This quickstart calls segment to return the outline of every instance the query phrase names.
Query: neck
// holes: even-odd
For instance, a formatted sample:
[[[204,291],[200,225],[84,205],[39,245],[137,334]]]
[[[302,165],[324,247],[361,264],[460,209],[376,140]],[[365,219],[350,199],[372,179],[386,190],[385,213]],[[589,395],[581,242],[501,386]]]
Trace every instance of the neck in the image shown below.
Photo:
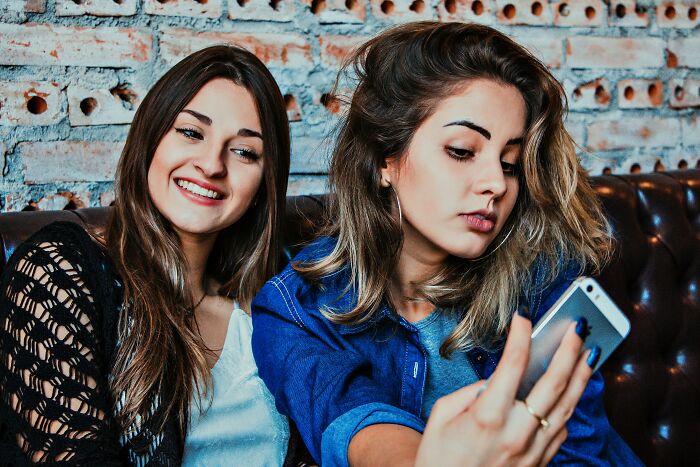
[[[394,304],[397,308],[396,312],[410,322],[415,322],[428,316],[434,310],[434,305],[428,302],[420,300],[415,300],[417,296],[415,284],[425,280],[438,272],[442,267],[448,255],[427,244],[424,238],[417,238],[410,228],[404,228],[404,240],[393,281],[390,290],[391,296]]]
[[[199,235],[181,232],[177,232],[179,237],[187,264],[188,279],[191,290],[196,301],[207,292],[205,284],[206,265],[209,256],[213,248],[217,236],[216,234],[204,235]]]

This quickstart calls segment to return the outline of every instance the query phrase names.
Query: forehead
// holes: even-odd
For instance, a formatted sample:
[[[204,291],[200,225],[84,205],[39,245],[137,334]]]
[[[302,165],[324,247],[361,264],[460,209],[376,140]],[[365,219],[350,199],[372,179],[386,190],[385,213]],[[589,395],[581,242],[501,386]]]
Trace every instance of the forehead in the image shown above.
[[[254,97],[248,89],[227,79],[221,78],[216,78],[204,84],[184,108],[194,110],[212,119],[212,125],[232,126],[237,129],[244,128],[260,131],[260,122]]]
[[[488,129],[493,134],[502,134],[508,138],[519,137],[525,131],[526,113],[526,106],[523,96],[514,86],[501,83],[493,80],[480,79],[467,82],[438,102],[433,113],[429,119],[438,127],[455,121],[466,120]]]

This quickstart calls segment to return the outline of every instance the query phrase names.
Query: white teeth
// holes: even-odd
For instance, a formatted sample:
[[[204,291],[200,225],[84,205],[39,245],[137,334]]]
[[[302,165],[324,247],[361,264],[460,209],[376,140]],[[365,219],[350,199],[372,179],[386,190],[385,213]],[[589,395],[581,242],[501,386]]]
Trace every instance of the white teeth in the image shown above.
[[[221,195],[211,190],[206,189],[196,184],[187,181],[181,180],[176,180],[178,185],[186,190],[199,195],[202,196],[214,199],[220,199]]]
[[[483,220],[487,219],[482,215],[478,214],[477,214],[473,215],[473,216],[478,218],[482,220]]]

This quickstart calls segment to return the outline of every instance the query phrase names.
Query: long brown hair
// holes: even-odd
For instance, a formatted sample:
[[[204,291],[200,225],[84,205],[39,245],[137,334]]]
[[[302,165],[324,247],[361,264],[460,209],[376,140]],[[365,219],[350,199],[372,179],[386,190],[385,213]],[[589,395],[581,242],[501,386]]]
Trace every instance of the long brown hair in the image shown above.
[[[120,323],[120,344],[116,353],[112,388],[115,394],[124,396],[117,406],[121,423],[128,425],[149,414],[154,397],[158,396],[161,409],[156,423],[161,424],[172,415],[176,415],[181,429],[186,428],[188,409],[194,390],[201,397],[206,394],[211,382],[206,357],[209,352],[198,333],[190,308],[194,300],[186,275],[186,264],[178,237],[164,216],[157,210],[148,193],[147,174],[156,149],[180,112],[202,87],[214,78],[224,78],[246,88],[253,96],[262,128],[264,168],[263,180],[250,209],[235,223],[220,232],[208,260],[205,274],[222,284],[218,293],[233,298],[244,304],[249,303],[257,290],[277,271],[282,251],[281,230],[285,208],[290,146],[288,122],[283,98],[272,75],[256,56],[241,48],[223,45],[206,48],[185,58],[166,73],[144,98],[134,118],[117,169],[115,188],[116,198],[114,211],[106,234],[108,251],[124,282],[124,310]]]
[[[352,324],[370,319],[383,300],[391,301],[389,290],[402,246],[402,229],[392,210],[395,200],[390,190],[380,185],[380,168],[387,157],[403,158],[417,128],[431,115],[438,103],[472,79],[487,79],[516,87],[525,99],[527,113],[526,133],[522,149],[522,176],[517,203],[505,226],[481,259],[473,261],[451,257],[436,276],[417,285],[418,298],[440,306],[464,310],[460,323],[441,348],[443,355],[472,344],[490,345],[505,332],[521,293],[531,282],[528,272],[536,259],[547,262],[552,279],[563,265],[574,261],[596,271],[603,263],[610,248],[609,230],[597,199],[576,156],[574,143],[563,124],[567,102],[562,88],[546,67],[525,49],[495,29],[475,24],[420,22],[394,27],[363,44],[352,54],[337,79],[355,80],[357,85],[342,122],[330,165],[329,182],[334,195],[325,234],[338,237],[334,250],[319,262],[294,265],[297,271],[314,283],[348,264],[357,301],[351,310],[325,309],[327,317],[337,323]],[[500,244],[511,233],[497,251],[494,246]]]

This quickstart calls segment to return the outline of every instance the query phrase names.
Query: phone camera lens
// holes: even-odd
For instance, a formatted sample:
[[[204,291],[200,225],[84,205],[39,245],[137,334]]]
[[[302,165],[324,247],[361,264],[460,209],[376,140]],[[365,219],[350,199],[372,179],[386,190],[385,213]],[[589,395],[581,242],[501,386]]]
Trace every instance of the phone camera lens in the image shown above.
[[[593,286],[592,285],[588,285],[586,289],[589,293],[592,292],[593,288]]]

